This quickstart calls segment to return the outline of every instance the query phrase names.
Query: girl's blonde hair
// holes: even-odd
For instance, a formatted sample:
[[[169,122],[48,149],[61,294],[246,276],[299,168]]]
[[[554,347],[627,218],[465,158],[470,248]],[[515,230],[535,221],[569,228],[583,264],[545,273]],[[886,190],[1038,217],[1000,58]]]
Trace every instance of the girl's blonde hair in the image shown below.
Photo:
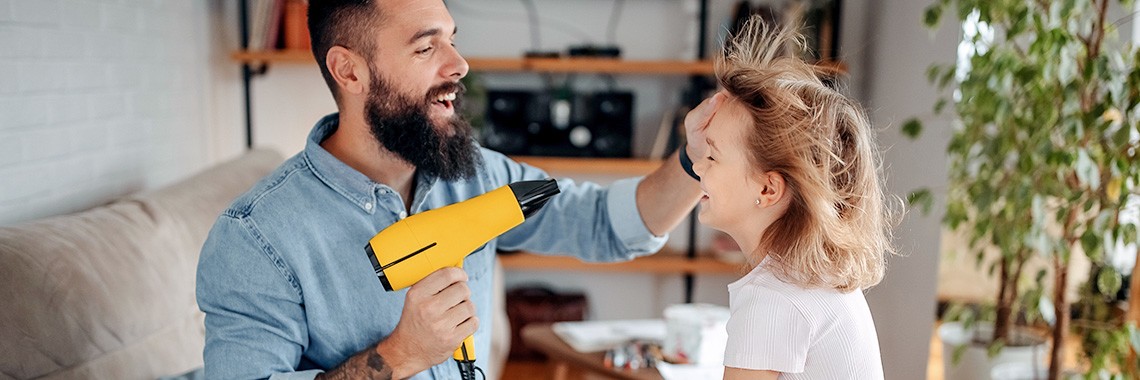
[[[806,287],[827,287],[846,292],[870,287],[880,282],[885,272],[885,256],[895,251],[891,245],[891,211],[885,204],[878,154],[871,127],[862,109],[856,102],[824,84],[813,66],[796,57],[782,54],[790,47],[803,47],[803,37],[792,29],[770,29],[759,17],[753,17],[728,41],[715,63],[715,73],[719,83],[751,116],[753,127],[746,131],[745,141],[752,167],[759,173],[774,171],[782,175],[792,198],[786,213],[763,233],[761,246],[767,249],[776,274],[784,280]]]

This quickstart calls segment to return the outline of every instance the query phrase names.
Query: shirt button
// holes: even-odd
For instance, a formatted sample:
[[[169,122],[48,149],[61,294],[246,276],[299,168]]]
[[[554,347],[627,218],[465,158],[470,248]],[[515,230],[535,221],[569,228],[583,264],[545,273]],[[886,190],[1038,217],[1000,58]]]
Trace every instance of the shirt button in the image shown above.
[[[366,210],[371,211],[373,207],[373,204],[370,202],[366,202],[364,206]]]
[[[405,211],[401,211],[398,216],[401,221],[407,217],[407,212]]]

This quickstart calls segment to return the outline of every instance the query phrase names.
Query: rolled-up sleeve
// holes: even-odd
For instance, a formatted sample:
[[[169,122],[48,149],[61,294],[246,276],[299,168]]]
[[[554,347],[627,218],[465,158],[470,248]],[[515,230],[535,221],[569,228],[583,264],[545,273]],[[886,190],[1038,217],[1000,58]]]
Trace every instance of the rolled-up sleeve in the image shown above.
[[[508,251],[521,250],[545,254],[569,254],[586,261],[605,262],[629,260],[635,257],[657,252],[665,243],[667,236],[656,237],[650,232],[641,219],[636,200],[636,190],[641,178],[630,178],[617,181],[606,188],[590,182],[577,183],[569,179],[559,179],[560,193],[556,195],[540,210],[520,225],[500,236],[497,248]],[[494,152],[485,155],[493,179],[501,185],[524,180],[535,180],[549,178],[548,174],[532,166],[515,162]]]
[[[292,275],[280,260],[275,258],[268,244],[259,239],[260,235],[251,221],[240,217],[222,216],[211,231],[201,253],[197,276],[197,299],[200,309],[205,313],[206,341],[204,353],[206,379],[313,379],[320,371],[294,372],[308,343],[308,332],[299,288],[292,280]]]
[[[610,185],[606,198],[608,215],[613,231],[625,246],[633,250],[643,252],[654,252],[660,249],[667,239],[668,235],[659,237],[652,234],[648,229],[640,215],[636,200],[636,190],[643,177],[618,180]]]

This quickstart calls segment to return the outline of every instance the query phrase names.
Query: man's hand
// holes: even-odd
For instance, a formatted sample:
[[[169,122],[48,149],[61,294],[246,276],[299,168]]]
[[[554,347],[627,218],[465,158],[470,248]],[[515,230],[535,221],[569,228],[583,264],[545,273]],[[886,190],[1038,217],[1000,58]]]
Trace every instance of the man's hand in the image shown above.
[[[400,320],[392,334],[375,346],[355,355],[333,370],[323,374],[318,378],[326,379],[392,378],[399,379],[410,377],[450,358],[455,350],[467,336],[474,334],[478,326],[475,309],[470,299],[471,292],[466,283],[468,277],[461,268],[446,267],[430,274],[409,288]]]
[[[447,267],[430,274],[409,288],[400,320],[392,334],[378,345],[377,349],[387,362],[395,366],[394,377],[401,378],[412,375],[449,359],[465,338],[476,331],[478,324],[474,306],[470,299],[471,293],[467,283],[468,276],[461,268]],[[396,363],[405,363],[409,366],[404,366]],[[405,369],[413,372],[405,374]]]
[[[706,139],[706,131],[716,111],[727,95],[721,91],[706,99],[695,108],[687,113],[684,121],[686,132],[686,136],[687,144],[686,148],[690,159],[694,161],[706,158],[708,154],[708,145]]]
[[[689,213],[697,203],[701,193],[697,182],[684,170],[678,157],[680,149],[664,161],[663,165],[640,181],[636,191],[636,201],[638,212],[647,229],[655,236],[663,236],[677,226]],[[708,145],[706,139],[706,131],[720,104],[724,102],[727,95],[721,91],[704,101],[686,115],[685,124],[687,137],[686,152],[691,160],[696,161],[707,157]]]

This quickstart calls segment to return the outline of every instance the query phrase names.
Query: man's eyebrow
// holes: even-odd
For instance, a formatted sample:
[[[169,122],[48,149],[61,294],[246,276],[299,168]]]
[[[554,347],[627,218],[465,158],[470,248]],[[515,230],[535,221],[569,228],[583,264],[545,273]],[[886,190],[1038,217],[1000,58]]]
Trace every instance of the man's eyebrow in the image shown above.
[[[419,39],[432,36],[435,36],[441,33],[441,28],[428,28],[430,29],[425,29],[418,32],[407,42],[410,44],[414,43]],[[457,33],[458,29],[459,28],[455,27],[452,33],[453,35]]]

